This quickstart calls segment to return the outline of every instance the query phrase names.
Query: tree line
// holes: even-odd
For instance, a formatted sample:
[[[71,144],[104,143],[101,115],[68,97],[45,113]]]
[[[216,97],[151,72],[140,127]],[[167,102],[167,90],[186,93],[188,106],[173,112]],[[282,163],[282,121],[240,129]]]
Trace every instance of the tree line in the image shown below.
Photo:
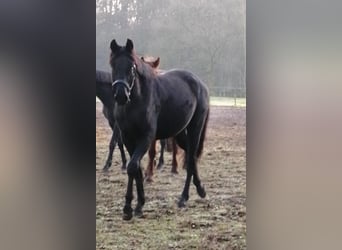
[[[136,52],[141,55],[148,55],[161,58],[160,69],[180,68],[189,70],[199,76],[208,86],[212,95],[245,96],[245,14],[245,1],[237,0],[216,0],[212,1],[194,0],[96,0],[96,69],[109,70],[109,43],[113,38],[117,40],[119,44],[124,44],[127,38],[131,38],[135,44]]]

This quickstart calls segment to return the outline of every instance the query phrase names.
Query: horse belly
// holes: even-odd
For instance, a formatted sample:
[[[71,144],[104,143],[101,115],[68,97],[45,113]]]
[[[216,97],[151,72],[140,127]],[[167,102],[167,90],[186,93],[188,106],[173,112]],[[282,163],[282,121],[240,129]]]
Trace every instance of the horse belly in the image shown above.
[[[157,139],[163,139],[167,138],[172,137],[184,130],[189,123],[193,115],[196,106],[192,103],[189,102],[184,105],[174,106],[171,108],[163,108],[160,113],[158,118],[157,129],[156,135]]]

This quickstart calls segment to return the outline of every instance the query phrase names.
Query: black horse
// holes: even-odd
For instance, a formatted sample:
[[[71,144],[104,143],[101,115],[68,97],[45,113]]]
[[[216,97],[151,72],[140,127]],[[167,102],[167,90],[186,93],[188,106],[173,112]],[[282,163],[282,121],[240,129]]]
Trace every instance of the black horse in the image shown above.
[[[128,181],[123,219],[128,220],[132,218],[133,180],[135,179],[137,188],[138,202],[134,212],[136,216],[142,216],[142,208],[145,202],[142,170],[139,163],[153,140],[167,138],[175,136],[179,146],[184,149],[187,169],[187,175],[183,191],[178,203],[179,207],[183,207],[188,199],[190,183],[192,178],[198,194],[202,198],[206,196],[205,190],[201,183],[197,168],[197,161],[202,152],[209,113],[209,94],[206,85],[198,78],[190,72],[182,70],[172,70],[158,75],[150,66],[146,64],[135,54],[133,42],[128,38],[125,46],[119,46],[114,39],[110,45],[111,52],[110,61],[113,82],[112,87],[114,102],[114,116],[121,130],[124,143],[131,157],[127,167]]]
[[[120,151],[122,162],[122,169],[125,170],[126,168],[126,162],[127,162],[123,145],[120,131],[118,126],[115,121],[113,113],[114,103],[112,96],[112,87],[111,89],[112,78],[111,73],[107,72],[96,70],[96,96],[100,99],[103,104],[103,109],[102,111],[105,117],[108,121],[113,133],[110,141],[109,148],[109,153],[105,164],[102,170],[107,170],[111,167],[113,154],[116,144],[118,144]]]
[[[112,163],[113,154],[116,144],[118,144],[120,151],[122,162],[122,170],[126,170],[126,162],[127,162],[125,154],[120,131],[115,121],[113,113],[114,102],[112,98],[112,88],[111,90],[112,78],[111,73],[103,71],[96,70],[96,96],[100,99],[103,104],[103,109],[102,111],[105,117],[108,121],[111,128],[113,132],[109,146],[109,153],[103,170],[107,170],[111,167]],[[142,57],[143,61],[148,64],[155,69],[157,69],[160,62],[160,57],[156,58],[148,57],[148,61]],[[158,166],[160,169],[164,163],[164,159],[163,157],[166,141],[160,140],[161,149]],[[154,162],[155,153],[150,155],[150,162]]]

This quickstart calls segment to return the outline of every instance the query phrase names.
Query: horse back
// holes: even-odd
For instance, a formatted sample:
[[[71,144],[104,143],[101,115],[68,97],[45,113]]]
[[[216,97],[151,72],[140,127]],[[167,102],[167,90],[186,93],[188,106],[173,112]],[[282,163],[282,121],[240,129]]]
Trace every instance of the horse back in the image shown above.
[[[96,95],[101,101],[106,108],[109,109],[113,106],[114,103],[112,99],[112,89],[111,85],[112,83],[111,73],[102,71],[96,70]]]

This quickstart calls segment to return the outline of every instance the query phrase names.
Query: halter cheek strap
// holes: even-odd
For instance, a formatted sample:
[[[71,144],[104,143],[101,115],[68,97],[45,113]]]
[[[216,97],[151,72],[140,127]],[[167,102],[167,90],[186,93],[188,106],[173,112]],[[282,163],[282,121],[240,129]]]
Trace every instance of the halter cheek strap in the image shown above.
[[[128,99],[131,100],[129,99],[131,92],[132,88],[133,89],[135,81],[136,76],[135,71],[132,78],[132,81],[130,86],[127,81],[123,80],[117,80],[112,83],[112,88],[116,86],[117,85],[122,84],[128,91]],[[133,65],[134,69],[136,68],[135,64],[134,66]]]

